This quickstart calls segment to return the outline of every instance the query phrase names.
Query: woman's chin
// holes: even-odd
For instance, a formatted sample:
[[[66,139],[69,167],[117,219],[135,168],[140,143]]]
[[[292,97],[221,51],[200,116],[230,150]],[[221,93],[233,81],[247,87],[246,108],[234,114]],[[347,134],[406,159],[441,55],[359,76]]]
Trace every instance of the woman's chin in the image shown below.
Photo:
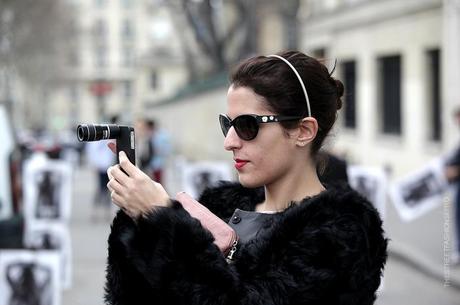
[[[244,175],[239,175],[238,178],[241,185],[246,188],[256,188],[264,185],[263,184],[259,181],[254,180],[256,179],[251,179],[248,177]]]

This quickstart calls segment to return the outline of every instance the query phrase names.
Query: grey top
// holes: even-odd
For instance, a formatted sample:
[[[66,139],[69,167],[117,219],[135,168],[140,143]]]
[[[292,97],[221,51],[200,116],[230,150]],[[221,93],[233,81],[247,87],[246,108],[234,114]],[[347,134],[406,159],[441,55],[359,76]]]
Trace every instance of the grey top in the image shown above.
[[[239,243],[246,243],[255,238],[262,232],[264,228],[270,227],[272,222],[280,213],[264,213],[252,211],[247,211],[236,209],[233,214],[228,223],[236,232],[239,238]]]

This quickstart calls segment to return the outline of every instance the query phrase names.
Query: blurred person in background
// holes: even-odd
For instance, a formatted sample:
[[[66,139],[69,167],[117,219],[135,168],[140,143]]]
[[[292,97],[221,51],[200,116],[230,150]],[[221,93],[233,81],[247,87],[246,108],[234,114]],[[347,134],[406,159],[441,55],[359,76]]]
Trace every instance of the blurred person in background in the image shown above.
[[[170,139],[169,135],[167,131],[159,127],[155,120],[146,120],[147,128],[152,134],[153,157],[150,165],[152,169],[152,176],[154,181],[160,183],[164,183],[164,169],[168,158],[171,152],[171,146]]]
[[[141,119],[136,122],[136,153],[138,161],[139,167],[143,172],[150,176],[152,172],[151,164],[153,163],[154,150],[153,143],[153,130],[147,119]],[[153,178],[153,174],[151,177]]]
[[[459,145],[452,156],[448,161],[445,170],[448,181],[454,183],[456,188],[455,193],[454,203],[455,215],[455,224],[456,232],[455,230],[456,242],[456,246],[455,251],[452,256],[452,262],[457,265],[460,265],[460,145]],[[460,128],[460,107],[454,113],[455,120]]]
[[[381,219],[372,204],[350,188],[326,188],[321,184],[316,171],[316,156],[336,119],[338,109],[342,107],[343,84],[332,77],[326,67],[315,59],[299,52],[291,51],[268,56],[256,56],[242,62],[231,74],[227,100],[227,114],[220,114],[219,119],[224,137],[224,148],[232,153],[240,183],[226,182],[204,191],[199,201],[211,211],[214,218],[221,217],[223,227],[231,227],[238,237],[232,240],[230,251],[224,251],[214,243],[220,238],[204,228],[206,220],[199,217],[193,218],[182,203],[171,198],[162,185],[153,181],[129,161],[124,153],[120,153],[120,163],[108,169],[110,180],[108,185],[114,203],[121,208],[114,221],[109,239],[106,296],[107,304],[199,304],[218,305],[234,304],[245,305],[342,304],[369,305],[374,303],[386,258],[387,241],[384,236]],[[180,122],[185,128],[194,122],[191,116],[191,122]],[[116,151],[113,142],[109,147]]]
[[[319,153],[317,170],[320,181],[327,186],[331,186],[344,187],[348,185],[347,163],[346,160],[328,151],[323,151]]]
[[[112,153],[107,151],[107,146],[108,140],[100,140],[102,141],[97,141],[85,143],[85,151],[86,159],[89,165],[96,170],[97,174],[98,182],[97,188],[95,192],[93,204],[94,208],[92,218],[96,220],[97,215],[101,210],[107,219],[110,215],[111,205],[111,199],[106,186],[109,181],[106,172],[107,168],[116,163],[116,159]],[[118,116],[113,116],[109,119],[111,124],[117,124],[118,120]]]

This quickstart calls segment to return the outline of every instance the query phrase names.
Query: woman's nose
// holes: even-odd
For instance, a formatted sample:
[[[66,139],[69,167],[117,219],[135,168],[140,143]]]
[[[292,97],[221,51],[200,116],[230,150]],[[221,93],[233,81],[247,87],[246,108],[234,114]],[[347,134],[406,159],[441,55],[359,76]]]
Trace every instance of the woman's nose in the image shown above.
[[[224,148],[229,151],[240,148],[241,146],[242,141],[238,136],[235,131],[234,127],[231,127],[228,132],[225,138],[224,143]]]

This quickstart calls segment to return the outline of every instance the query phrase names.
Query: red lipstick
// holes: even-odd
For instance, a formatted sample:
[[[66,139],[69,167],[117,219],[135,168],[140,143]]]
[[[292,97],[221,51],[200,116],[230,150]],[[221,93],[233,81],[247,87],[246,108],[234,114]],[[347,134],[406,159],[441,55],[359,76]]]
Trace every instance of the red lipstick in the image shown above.
[[[238,170],[242,169],[249,161],[245,160],[237,159],[235,159],[235,168]]]

